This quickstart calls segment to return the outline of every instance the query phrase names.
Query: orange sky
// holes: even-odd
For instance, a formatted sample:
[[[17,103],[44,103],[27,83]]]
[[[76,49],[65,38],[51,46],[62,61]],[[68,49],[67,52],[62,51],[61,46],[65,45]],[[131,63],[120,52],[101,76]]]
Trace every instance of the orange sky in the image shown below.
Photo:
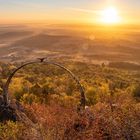
[[[140,1],[138,0],[125,0],[125,2],[121,0],[93,0],[95,1],[87,0],[79,0],[77,1],[73,0],[69,1],[63,0],[57,1],[59,0],[11,0],[0,0],[0,23],[15,23],[34,22],[55,23],[98,23],[101,15],[98,13],[104,9],[110,6],[112,6],[116,8],[122,20],[121,22],[122,24],[129,23],[139,24],[140,22],[140,11],[139,7],[140,5]]]

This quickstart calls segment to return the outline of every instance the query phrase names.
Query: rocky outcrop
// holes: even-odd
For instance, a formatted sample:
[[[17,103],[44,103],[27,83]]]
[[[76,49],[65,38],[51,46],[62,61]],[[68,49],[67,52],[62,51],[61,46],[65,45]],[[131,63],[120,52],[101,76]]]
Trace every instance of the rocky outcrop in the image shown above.
[[[11,100],[8,106],[5,106],[3,103],[3,98],[4,97],[0,96],[0,122],[4,122],[10,120],[15,122],[18,121],[26,124],[30,124],[32,127],[33,123],[27,116],[26,116],[24,107],[17,101],[15,99]]]
[[[8,106],[4,106],[3,102],[3,98],[4,97],[0,96],[0,121],[1,123],[5,123],[5,122],[10,120],[11,121],[17,122],[17,121],[24,124],[24,126],[26,126],[31,132],[32,130],[33,136],[32,134],[32,139],[37,140],[42,140],[42,136],[39,129],[37,124],[33,123],[27,116],[25,112],[26,112],[23,106],[17,101],[15,99],[11,100],[10,104]],[[29,136],[29,139],[31,139],[30,136],[31,138],[30,133],[28,137],[28,135],[26,136],[27,140]]]

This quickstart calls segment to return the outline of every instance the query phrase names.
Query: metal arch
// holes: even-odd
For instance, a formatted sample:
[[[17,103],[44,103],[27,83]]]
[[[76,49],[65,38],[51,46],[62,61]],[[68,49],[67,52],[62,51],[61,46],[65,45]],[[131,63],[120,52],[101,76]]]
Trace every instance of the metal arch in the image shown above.
[[[59,67],[68,72],[71,76],[76,82],[79,87],[80,92],[81,96],[80,105],[84,110],[86,102],[85,94],[84,90],[80,82],[76,76],[68,69],[60,64],[54,62],[48,61],[44,61],[44,58],[40,58],[42,59],[38,59],[41,61],[35,61],[26,63],[14,70],[8,78],[5,85],[3,89],[3,93],[4,105],[7,106],[9,105],[9,95],[8,97],[9,92],[8,89],[9,91],[9,86],[11,82],[12,78],[13,78],[17,71],[28,65],[39,63],[48,64],[54,65]]]

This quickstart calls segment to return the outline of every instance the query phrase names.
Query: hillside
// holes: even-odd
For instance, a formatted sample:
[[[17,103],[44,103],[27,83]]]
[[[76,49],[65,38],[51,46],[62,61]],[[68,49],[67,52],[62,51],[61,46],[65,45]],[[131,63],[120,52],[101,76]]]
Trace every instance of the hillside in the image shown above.
[[[10,121],[0,125],[0,139],[41,139],[45,140],[70,139],[76,140],[79,139],[83,140],[100,139],[133,139],[138,140],[140,137],[140,128],[139,124],[140,112],[140,75],[139,71],[131,71],[116,69],[103,65],[96,65],[79,62],[66,61],[62,60],[55,61],[70,69],[79,79],[84,88],[86,97],[86,110],[77,113],[77,108],[79,104],[80,98],[79,90],[77,85],[67,73],[59,68],[49,65],[30,65],[20,70],[13,79],[9,90],[10,98],[15,99],[21,104],[24,109],[24,114],[28,117],[23,121],[19,121],[15,123]],[[2,87],[9,74],[17,67],[21,65],[21,63],[0,63],[1,69],[0,79],[1,93],[2,91]]]

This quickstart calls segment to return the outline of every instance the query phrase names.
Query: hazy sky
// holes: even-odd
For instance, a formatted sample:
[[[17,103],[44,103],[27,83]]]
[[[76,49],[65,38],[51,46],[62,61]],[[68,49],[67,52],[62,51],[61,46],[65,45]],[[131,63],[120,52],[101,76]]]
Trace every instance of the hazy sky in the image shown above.
[[[137,22],[138,24],[140,17],[140,0],[0,0],[0,19],[1,23],[6,22],[13,22],[26,21],[37,21],[44,22],[48,21],[48,22],[52,21],[63,22],[96,22],[99,17],[98,11],[99,11],[111,5],[112,6],[116,7],[116,9],[118,9],[120,15],[123,19],[124,22]]]

